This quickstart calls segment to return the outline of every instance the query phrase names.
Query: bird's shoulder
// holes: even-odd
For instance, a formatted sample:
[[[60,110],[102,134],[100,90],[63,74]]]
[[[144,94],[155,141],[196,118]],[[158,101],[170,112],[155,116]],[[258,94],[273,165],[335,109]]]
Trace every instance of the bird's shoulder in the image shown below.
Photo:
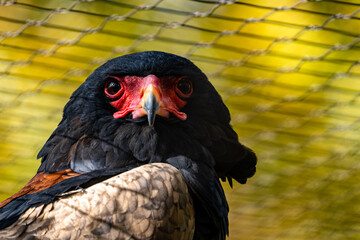
[[[144,165],[121,174],[116,175],[106,180],[93,185],[87,188],[69,192],[58,195],[55,201],[28,209],[13,225],[0,231],[0,239],[12,238],[21,239],[25,236],[41,236],[46,239],[56,239],[65,238],[71,233],[73,238],[75,233],[80,237],[84,236],[83,233],[90,234],[94,237],[108,239],[124,238],[135,239],[171,239],[174,235],[178,239],[192,239],[194,231],[194,212],[192,200],[185,181],[180,171],[169,164],[163,163],[154,163]],[[63,218],[62,224],[56,224]],[[70,232],[69,229],[78,229]]]

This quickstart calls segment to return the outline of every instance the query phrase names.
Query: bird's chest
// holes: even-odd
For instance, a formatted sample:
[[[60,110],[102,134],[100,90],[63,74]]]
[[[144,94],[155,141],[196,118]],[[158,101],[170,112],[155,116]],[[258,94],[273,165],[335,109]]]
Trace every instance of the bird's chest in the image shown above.
[[[71,168],[76,171],[83,172],[87,172],[102,169],[109,169],[120,168],[131,165],[140,165],[152,162],[164,162],[168,158],[180,155],[188,157],[195,160],[200,155],[199,150],[199,145],[198,141],[187,134],[184,130],[172,127],[157,126],[153,127],[143,126],[139,126],[132,124],[132,129],[128,126],[123,126],[112,132],[107,134],[103,132],[96,134],[81,137],[73,146],[69,156]]]

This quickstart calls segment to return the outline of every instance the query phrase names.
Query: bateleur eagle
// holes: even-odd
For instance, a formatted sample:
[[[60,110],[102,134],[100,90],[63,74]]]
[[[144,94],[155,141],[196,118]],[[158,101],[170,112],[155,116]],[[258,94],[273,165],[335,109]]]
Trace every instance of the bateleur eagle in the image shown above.
[[[186,58],[164,52],[148,51],[121,56],[108,61],[93,72],[81,86],[73,93],[65,107],[62,120],[38,154],[41,164],[35,176],[22,190],[0,204],[0,239],[79,239],[84,238],[107,239],[224,239],[228,233],[228,205],[219,179],[243,183],[255,173],[256,157],[253,151],[239,143],[237,135],[230,125],[230,115],[221,98],[202,71]]]

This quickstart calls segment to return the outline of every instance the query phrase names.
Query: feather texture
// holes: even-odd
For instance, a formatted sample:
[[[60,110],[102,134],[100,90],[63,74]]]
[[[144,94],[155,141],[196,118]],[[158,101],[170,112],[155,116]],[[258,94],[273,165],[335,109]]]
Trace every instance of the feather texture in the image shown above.
[[[180,171],[168,164],[162,163],[154,163],[145,165],[115,176],[85,189],[77,190],[59,195],[56,201],[29,209],[11,226],[0,231],[0,239],[112,239],[192,239],[194,232],[194,211],[191,197],[186,184]]]
[[[91,205],[90,197],[83,193],[67,194],[80,189],[90,189],[105,183],[109,178],[128,174],[128,170],[143,165],[144,172],[153,163],[169,164],[178,169],[175,175],[183,174],[182,184],[187,183],[190,195],[186,193],[185,198],[192,197],[195,219],[187,220],[187,214],[176,217],[186,222],[178,223],[169,229],[187,227],[193,229],[187,222],[195,221],[194,239],[225,239],[228,232],[228,207],[225,195],[219,181],[228,179],[231,186],[232,179],[244,184],[256,171],[257,158],[253,151],[240,143],[237,135],[230,125],[230,114],[220,96],[202,71],[186,58],[162,52],[151,51],[131,54],[113,59],[96,69],[72,95],[65,107],[62,120],[38,154],[41,164],[34,179],[19,192],[3,203],[0,209],[0,229],[16,235],[15,229],[25,233],[28,228],[24,224],[27,220],[40,231],[44,223],[48,232],[68,230],[65,234],[73,237],[66,222],[56,226],[48,216],[55,214],[54,209],[66,208],[65,202],[74,195]],[[122,79],[127,77],[130,83],[138,89],[150,78],[159,85],[158,93],[172,93],[176,97],[176,79],[185,77],[191,84],[191,94],[184,99],[177,99],[182,102],[180,111],[188,117],[180,120],[175,114],[157,115],[153,126],[148,125],[146,116],[133,118],[132,113],[117,118],[113,115],[119,110],[104,92],[110,78]],[[104,212],[105,225],[98,221],[90,227],[90,221],[75,223],[87,226],[89,236],[105,234],[106,224],[115,224],[118,219],[112,223],[108,217],[108,212]],[[139,224],[136,219],[137,213],[133,212],[133,216],[127,215],[133,221],[126,222],[134,228]],[[112,216],[122,207],[115,194],[111,200],[117,207]],[[82,210],[95,216],[92,211],[106,208],[106,203],[102,202],[98,209],[88,209]],[[140,185],[143,180],[131,182],[135,186]],[[126,91],[121,97],[126,102],[128,96]],[[108,185],[101,192],[111,191]],[[126,200],[129,207],[132,203],[131,198]],[[172,211],[164,208],[158,211]],[[161,225],[154,228],[164,229]],[[81,214],[81,205],[77,214]],[[152,184],[149,178],[147,185]],[[170,239],[181,239],[174,236]],[[74,236],[78,234],[74,228]]]

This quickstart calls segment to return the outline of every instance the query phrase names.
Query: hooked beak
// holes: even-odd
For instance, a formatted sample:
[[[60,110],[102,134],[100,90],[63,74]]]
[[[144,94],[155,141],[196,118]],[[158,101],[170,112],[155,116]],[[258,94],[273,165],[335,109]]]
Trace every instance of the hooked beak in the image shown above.
[[[149,126],[153,126],[154,124],[157,112],[160,107],[161,99],[161,93],[159,88],[151,84],[149,84],[144,91],[144,93],[140,103],[141,107],[144,109],[147,115]]]

